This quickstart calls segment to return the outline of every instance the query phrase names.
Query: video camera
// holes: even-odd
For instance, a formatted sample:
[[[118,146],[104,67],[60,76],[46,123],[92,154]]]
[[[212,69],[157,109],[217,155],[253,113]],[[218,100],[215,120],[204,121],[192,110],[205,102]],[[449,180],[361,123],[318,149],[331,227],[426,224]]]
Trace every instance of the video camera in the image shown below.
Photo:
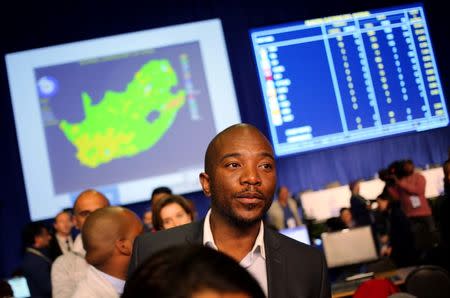
[[[407,161],[408,163],[408,160],[397,160],[393,162],[386,168],[384,168],[378,171],[378,175],[380,179],[386,183],[386,185],[394,185],[395,183],[394,176],[398,179],[400,179],[408,175],[405,171],[404,166]]]

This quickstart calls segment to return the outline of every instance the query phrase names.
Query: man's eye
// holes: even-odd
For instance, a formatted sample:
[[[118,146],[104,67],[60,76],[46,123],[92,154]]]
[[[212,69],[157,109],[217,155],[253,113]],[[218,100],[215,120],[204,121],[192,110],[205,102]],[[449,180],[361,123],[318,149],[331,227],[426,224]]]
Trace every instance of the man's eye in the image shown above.
[[[86,217],[90,215],[91,212],[87,210],[83,211],[82,211],[77,214],[82,217]]]
[[[225,166],[231,168],[235,168],[239,167],[239,164],[234,162],[230,163],[229,163]]]
[[[269,163],[264,163],[266,164],[262,164],[261,167],[265,169],[272,169],[273,167],[273,165]]]

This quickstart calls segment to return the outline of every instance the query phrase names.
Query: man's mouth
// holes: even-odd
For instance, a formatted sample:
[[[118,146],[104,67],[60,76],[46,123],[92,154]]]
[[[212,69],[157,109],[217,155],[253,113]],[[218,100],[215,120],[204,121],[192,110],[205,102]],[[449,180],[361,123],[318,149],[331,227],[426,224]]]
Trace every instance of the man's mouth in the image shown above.
[[[264,200],[264,198],[262,194],[258,192],[240,192],[242,193],[238,193],[236,197],[239,202],[246,204],[254,204],[258,203],[263,200]]]

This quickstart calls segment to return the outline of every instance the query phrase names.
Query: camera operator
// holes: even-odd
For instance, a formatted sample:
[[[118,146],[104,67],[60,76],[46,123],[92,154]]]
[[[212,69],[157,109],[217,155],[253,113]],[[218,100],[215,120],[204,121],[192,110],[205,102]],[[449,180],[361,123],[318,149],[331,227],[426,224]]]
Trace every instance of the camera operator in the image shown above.
[[[403,160],[392,163],[389,168],[389,173],[386,180],[386,190],[393,199],[399,201],[402,209],[410,222],[412,231],[414,235],[416,249],[419,253],[422,262],[427,260],[432,249],[437,246],[438,238],[438,233],[433,220],[431,209],[425,196],[426,179],[423,175],[415,171],[415,167],[412,160]]]

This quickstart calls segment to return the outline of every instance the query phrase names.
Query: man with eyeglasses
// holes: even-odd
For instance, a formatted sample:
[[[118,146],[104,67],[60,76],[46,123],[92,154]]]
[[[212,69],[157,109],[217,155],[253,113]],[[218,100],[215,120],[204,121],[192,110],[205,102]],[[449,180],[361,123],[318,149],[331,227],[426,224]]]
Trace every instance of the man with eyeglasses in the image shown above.
[[[72,297],[73,294],[79,281],[85,277],[88,265],[85,259],[86,252],[83,247],[81,232],[76,238],[73,245],[73,248],[69,254],[62,255],[56,259],[52,266],[51,274],[53,298],[59,298]],[[87,217],[93,212],[98,209],[106,207],[110,205],[109,200],[101,193],[91,188],[80,193],[75,201],[73,209],[74,211],[74,223],[77,229],[81,230]]]

